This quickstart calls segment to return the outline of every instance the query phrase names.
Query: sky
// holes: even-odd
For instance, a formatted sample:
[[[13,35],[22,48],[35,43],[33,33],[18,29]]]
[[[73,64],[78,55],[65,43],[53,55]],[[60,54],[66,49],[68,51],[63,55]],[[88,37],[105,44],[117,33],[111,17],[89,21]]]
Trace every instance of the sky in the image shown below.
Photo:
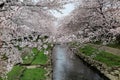
[[[68,4],[64,6],[65,8],[59,11],[62,11],[62,14],[59,12],[55,10],[51,10],[52,14],[57,18],[61,18],[65,16],[69,15],[69,14],[73,9],[74,11],[74,8],[75,4],[74,3]],[[40,0],[31,0],[36,3]],[[21,0],[19,1],[23,2],[23,0]]]
[[[61,18],[65,16],[69,15],[69,13],[71,13],[74,9],[74,4],[68,4],[64,6],[66,8],[59,11],[62,11],[62,15],[61,13],[54,10],[51,11],[53,15],[57,18]]]
[[[75,7],[74,8],[75,4],[73,2],[72,4],[68,4],[64,6],[65,8],[60,11],[62,11],[62,15],[61,13],[54,10],[55,11],[51,11],[52,13],[58,20],[63,18],[64,17],[68,15],[73,11]],[[58,21],[56,21],[54,22],[56,30],[58,27],[59,29],[58,22]]]
[[[58,20],[63,18],[64,17],[68,15],[73,11],[75,7],[75,3],[72,3],[64,5],[64,9],[59,10],[63,13],[61,13],[55,10],[50,10],[51,12]],[[58,21],[55,21],[54,23],[56,27],[54,28],[58,28]],[[32,0],[36,3],[40,0]]]

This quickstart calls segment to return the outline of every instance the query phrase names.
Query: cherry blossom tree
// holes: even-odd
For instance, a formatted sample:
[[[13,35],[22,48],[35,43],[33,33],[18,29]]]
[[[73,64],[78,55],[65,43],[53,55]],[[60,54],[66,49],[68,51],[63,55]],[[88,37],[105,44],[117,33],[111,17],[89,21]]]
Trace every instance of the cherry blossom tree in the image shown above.
[[[102,42],[104,41],[109,43],[110,42],[116,39],[118,35],[119,34],[120,34],[118,30],[119,30],[120,24],[120,16],[119,18],[120,12],[120,1],[118,0],[82,0],[82,4],[81,4],[78,6],[77,7],[69,16],[65,17],[64,21],[61,22],[64,22],[61,28],[61,32],[62,30],[64,34],[64,30],[68,30],[67,31],[66,33],[70,34],[71,33],[75,34],[79,39],[83,41],[83,40],[88,40],[87,41],[87,42],[94,41],[102,41]],[[82,38],[84,39],[82,40],[81,38]]]
[[[22,62],[21,55],[22,55],[21,51],[19,51],[17,47],[27,47],[31,48],[36,47],[40,50],[44,43],[48,43],[49,41],[49,39],[44,39],[43,37],[47,35],[47,36],[51,36],[52,33],[50,32],[53,30],[54,22],[56,19],[51,13],[50,10],[55,10],[59,12],[62,12],[59,10],[64,8],[63,5],[67,4],[72,2],[74,0],[35,0],[4,0],[0,1],[0,61],[3,56],[7,57],[7,59],[2,61],[6,65],[2,66],[7,70],[1,72],[1,70],[0,69],[0,73],[5,73],[8,71],[10,71],[14,64],[20,63]]]

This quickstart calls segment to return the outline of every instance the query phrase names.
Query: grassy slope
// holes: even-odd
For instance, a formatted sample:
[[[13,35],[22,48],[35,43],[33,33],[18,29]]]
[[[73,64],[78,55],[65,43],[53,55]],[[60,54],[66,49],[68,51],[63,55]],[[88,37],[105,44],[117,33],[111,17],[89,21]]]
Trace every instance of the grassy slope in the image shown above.
[[[20,66],[14,66],[12,70],[7,74],[8,76],[8,80],[45,80],[45,76],[46,78],[45,73],[47,72],[44,68],[40,68],[28,69],[25,68]],[[30,65],[38,64],[36,65],[43,64],[47,64],[47,62],[49,58],[48,56],[44,54],[44,50],[46,49],[43,49],[40,51],[37,50],[37,48],[33,48],[31,52],[32,53],[25,54],[22,56],[23,62],[23,64],[32,64]],[[48,45],[48,48],[45,50],[48,50],[46,51],[51,50],[52,46],[51,48],[51,44],[46,42],[46,45]],[[44,36],[40,38],[38,38],[42,40],[43,43],[43,40],[48,38],[48,36]],[[20,51],[24,48],[22,48],[18,46],[14,46],[20,50]],[[22,79],[18,79],[22,73],[23,76]],[[37,40],[39,39],[35,40],[35,41],[39,41]],[[0,79],[1,80],[2,80],[1,76]],[[19,41],[22,39],[17,40]]]
[[[80,48],[80,50],[78,50],[88,56],[90,56],[94,54],[92,53],[97,53],[95,57],[92,59],[94,59],[103,63],[104,63],[109,66],[120,66],[120,56],[112,55],[114,54],[103,51],[99,51],[91,46],[89,45],[85,46],[84,48]]]
[[[23,74],[22,70],[25,68],[18,66],[14,66],[12,70],[8,73],[8,80],[18,80],[19,77],[21,80],[45,80],[46,76],[45,78],[45,75],[47,71],[45,69],[41,68],[27,69],[26,68]],[[26,54],[23,58],[24,62],[24,64],[28,64],[31,63],[31,65],[37,64],[35,65],[40,64],[46,64],[48,60],[48,56],[44,54],[44,50],[42,50],[40,51],[35,48],[33,48],[32,51],[32,53],[31,53],[27,55]],[[23,75],[21,79],[19,76],[20,76],[21,73]],[[27,56],[29,58],[25,59],[26,56]]]

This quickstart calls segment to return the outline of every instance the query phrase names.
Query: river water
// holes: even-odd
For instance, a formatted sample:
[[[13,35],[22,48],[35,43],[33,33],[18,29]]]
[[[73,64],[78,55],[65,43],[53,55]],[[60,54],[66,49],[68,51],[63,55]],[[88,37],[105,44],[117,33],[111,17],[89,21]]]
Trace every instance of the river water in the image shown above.
[[[105,79],[100,76],[99,75],[98,73],[90,69],[90,68],[83,64],[82,60],[80,60],[77,56],[72,53],[66,45],[55,45],[55,47],[54,47],[52,56],[53,58],[53,80],[108,80],[106,79]]]

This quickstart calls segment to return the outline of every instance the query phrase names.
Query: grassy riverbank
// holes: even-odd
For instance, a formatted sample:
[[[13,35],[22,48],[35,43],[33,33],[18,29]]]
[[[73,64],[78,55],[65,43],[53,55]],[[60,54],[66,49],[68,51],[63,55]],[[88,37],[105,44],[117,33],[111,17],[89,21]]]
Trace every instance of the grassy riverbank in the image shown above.
[[[50,73],[47,68],[48,67],[50,66],[50,62],[48,62],[50,59],[50,54],[51,47],[46,48],[48,49],[44,49],[38,50],[37,48],[33,48],[31,52],[32,53],[30,53],[23,55],[22,54],[23,63],[19,64],[20,65],[15,65],[11,71],[7,74],[8,76],[8,80],[46,80],[48,78],[48,74],[47,76],[46,74]],[[45,54],[45,50],[46,50],[50,53],[48,54]]]
[[[75,53],[84,61],[90,65],[92,67],[96,68],[98,70],[109,79],[112,80],[120,80],[120,57],[118,52],[115,51],[119,51],[119,49],[113,48],[106,46],[97,45],[93,44],[83,44],[85,45],[75,42],[74,43],[70,43],[70,49]]]
[[[120,56],[115,55],[111,53],[105,51],[99,50],[95,48],[94,49],[91,45],[87,45],[82,48],[78,48],[80,49],[78,50],[87,56],[89,56],[95,60],[99,61],[107,65],[108,66],[120,66]]]

